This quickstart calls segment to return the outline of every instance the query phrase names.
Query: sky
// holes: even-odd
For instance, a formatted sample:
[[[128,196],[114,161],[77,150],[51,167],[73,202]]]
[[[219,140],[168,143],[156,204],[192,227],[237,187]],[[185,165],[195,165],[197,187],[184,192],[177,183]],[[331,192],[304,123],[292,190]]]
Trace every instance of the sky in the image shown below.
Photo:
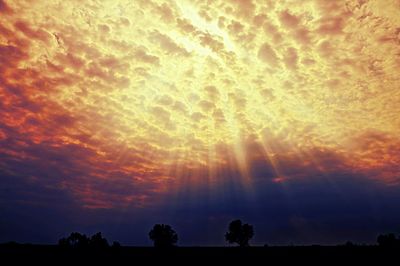
[[[0,242],[11,241],[38,243],[52,243],[74,231],[90,234],[100,231],[111,241],[117,240],[126,245],[151,245],[148,232],[155,223],[169,223],[179,234],[179,245],[225,245],[224,234],[231,219],[239,219],[254,226],[253,245],[322,244],[343,243],[347,240],[373,244],[379,233],[400,232],[400,74],[400,0],[281,1],[263,0],[90,0],[86,1],[0,0]]]

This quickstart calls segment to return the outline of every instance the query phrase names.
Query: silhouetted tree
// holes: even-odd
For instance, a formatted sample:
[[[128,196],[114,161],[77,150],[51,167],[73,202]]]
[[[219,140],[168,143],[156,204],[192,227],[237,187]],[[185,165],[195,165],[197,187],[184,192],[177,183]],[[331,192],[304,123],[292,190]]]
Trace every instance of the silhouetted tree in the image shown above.
[[[63,238],[59,240],[59,246],[63,247],[76,248],[84,248],[88,247],[89,243],[89,239],[86,235],[78,233],[79,232],[72,232],[68,238]]]
[[[58,244],[59,246],[65,248],[70,247],[70,246],[69,242],[67,238],[61,238],[60,240],[59,238]]]
[[[178,239],[178,237],[177,233],[173,230],[171,226],[163,224],[155,224],[153,228],[149,233],[149,235],[150,239],[154,242],[154,246],[157,247],[169,247],[173,246],[177,243]]]
[[[349,247],[353,247],[356,245],[351,241],[346,241],[344,245],[344,246]]]
[[[400,239],[396,238],[396,237],[393,233],[389,233],[389,234],[380,235],[377,237],[377,241],[379,245],[379,246],[386,247],[391,247],[400,246]]]
[[[121,248],[121,244],[117,241],[114,241],[111,247],[115,249],[117,249]]]
[[[91,237],[89,241],[89,246],[92,248],[96,249],[100,249],[109,247],[109,245],[107,239],[103,238],[101,232],[98,232]]]
[[[85,234],[81,234],[77,232],[72,232],[69,237],[65,238],[61,238],[58,243],[60,247],[80,249],[85,248],[101,249],[109,247],[108,240],[103,237],[102,236],[101,232],[99,232],[95,234],[89,238]]]
[[[225,235],[225,239],[230,243],[236,243],[240,245],[238,246],[244,247],[249,246],[249,240],[253,237],[254,233],[253,226],[248,224],[242,224],[242,220],[233,220],[229,225],[229,230]]]

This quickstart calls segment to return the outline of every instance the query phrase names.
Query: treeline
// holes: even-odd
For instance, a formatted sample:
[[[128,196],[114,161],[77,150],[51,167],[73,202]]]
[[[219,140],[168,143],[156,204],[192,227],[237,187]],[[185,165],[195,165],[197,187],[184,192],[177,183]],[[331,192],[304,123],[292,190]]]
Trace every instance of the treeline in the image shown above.
[[[90,237],[77,232],[72,232],[69,237],[61,238],[58,243],[59,246],[64,248],[79,249],[91,248],[92,249],[102,249],[110,247],[108,240],[104,238],[100,232],[97,233]],[[231,243],[237,243],[239,246],[244,247],[249,246],[249,240],[253,237],[254,233],[253,226],[248,224],[243,224],[241,220],[234,220],[229,224],[228,231],[225,235],[225,240]],[[178,235],[174,229],[170,225],[162,224],[156,224],[150,231],[148,235],[153,242],[155,247],[173,247],[177,245],[178,239]],[[114,248],[118,248],[121,246],[118,242],[114,241],[111,247]]]
[[[72,249],[103,249],[110,248],[117,249],[121,247],[119,242],[115,241],[110,245],[107,239],[102,236],[101,232],[99,232],[90,237],[76,232],[72,232],[69,237],[60,239],[58,245],[63,248]],[[235,243],[242,247],[248,247],[250,239],[252,239],[254,235],[254,231],[253,226],[249,224],[245,224],[240,220],[234,220],[228,225],[228,230],[225,234],[225,240],[231,244]],[[148,234],[149,238],[153,241],[155,247],[162,248],[176,246],[179,240],[178,235],[174,229],[169,225],[163,224],[155,224]],[[377,237],[377,244],[381,247],[394,248],[400,248],[400,237],[396,237],[392,232],[388,234],[382,234]],[[348,240],[343,246],[356,246],[358,245]]]
[[[76,232],[72,232],[69,237],[65,238],[61,238],[58,243],[59,246],[63,248],[86,249],[86,248],[97,249],[102,249],[109,248],[110,246],[107,239],[102,236],[101,232],[99,232],[90,237],[89,237],[84,234],[83,234]],[[115,240],[111,246],[113,248],[118,248],[121,246],[119,242],[116,241]]]

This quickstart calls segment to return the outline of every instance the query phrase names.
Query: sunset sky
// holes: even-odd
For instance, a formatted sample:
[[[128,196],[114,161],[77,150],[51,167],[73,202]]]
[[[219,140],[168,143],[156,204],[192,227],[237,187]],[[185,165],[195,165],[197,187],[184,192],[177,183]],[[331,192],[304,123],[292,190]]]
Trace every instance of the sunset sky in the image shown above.
[[[122,244],[150,245],[147,234],[154,223],[169,223],[178,232],[180,245],[223,245],[227,224],[236,217],[255,226],[254,244],[335,244],[350,240],[373,243],[378,233],[400,232],[400,20],[400,0],[305,0],[301,1],[245,0],[79,0],[47,1],[0,0],[0,242],[12,240],[37,243],[52,243],[74,231],[90,234],[101,230],[109,240],[119,240]]]

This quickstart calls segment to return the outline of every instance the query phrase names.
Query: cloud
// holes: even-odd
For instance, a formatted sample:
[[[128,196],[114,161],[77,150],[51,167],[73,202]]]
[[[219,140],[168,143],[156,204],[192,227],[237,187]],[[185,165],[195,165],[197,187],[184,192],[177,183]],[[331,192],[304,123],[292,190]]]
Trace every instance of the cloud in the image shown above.
[[[306,45],[308,45],[311,41],[311,36],[310,31],[306,28],[299,28],[295,30],[292,33],[294,39],[301,44]]]
[[[191,117],[193,121],[197,122],[201,121],[201,120],[206,118],[206,116],[199,112],[196,112],[192,113]]]
[[[264,22],[267,18],[268,17],[264,14],[258,14],[260,15],[256,15],[253,19],[253,22],[255,26],[260,27],[262,26]]]
[[[234,21],[226,27],[234,34],[238,34],[242,33],[244,29],[244,25],[237,21]]]
[[[278,57],[274,50],[269,44],[270,43],[265,43],[259,48],[258,53],[258,58],[265,63],[269,64],[271,66],[276,67],[278,64]]]
[[[26,53],[22,51],[22,50],[15,46],[9,45],[1,45],[0,48],[0,58],[4,64],[2,68],[9,68],[17,65],[19,61],[23,60],[22,59],[26,58]]]
[[[186,113],[187,110],[187,106],[183,103],[180,101],[175,101],[175,102],[172,108],[174,110],[182,113]]]
[[[230,2],[234,4],[235,11],[241,16],[248,18],[251,18],[254,12],[255,8],[255,6],[252,0],[230,0]]]
[[[59,54],[55,57],[59,64],[65,67],[70,67],[74,69],[80,69],[84,66],[86,62],[81,58],[70,53],[66,53],[68,54]]]
[[[153,64],[158,64],[160,60],[159,59],[158,57],[147,53],[146,51],[142,49],[139,49],[135,52],[134,57],[146,63]]]
[[[206,86],[204,89],[210,98],[213,100],[219,97],[219,93],[218,89],[214,86]]]
[[[170,37],[164,34],[163,34],[156,31],[151,34],[150,39],[150,40],[159,44],[160,48],[162,48],[166,53],[171,54],[177,54],[186,56],[190,53],[173,41]]]
[[[187,33],[193,33],[196,29],[187,19],[183,19],[177,18],[176,21],[178,27],[182,30]]]
[[[265,23],[264,24],[264,30],[268,36],[269,35],[272,39],[274,44],[275,43],[279,43],[283,40],[283,36],[278,27],[271,23],[267,22]]]
[[[318,50],[322,56],[326,57],[330,57],[334,52],[334,48],[332,47],[332,43],[326,40],[322,42],[318,45]]]
[[[60,143],[54,139],[37,143],[26,141],[22,144],[17,138],[23,137],[14,132],[13,135],[7,134],[14,131],[10,128],[4,128],[8,138],[2,141],[2,178],[6,176],[12,179],[17,179],[47,188],[65,191],[81,201],[83,207],[94,208],[108,208],[130,204],[139,205],[144,204],[143,199],[148,198],[142,193],[146,190],[157,190],[156,182],[151,186],[147,181],[145,185],[138,175],[134,176],[122,168],[115,168],[121,170],[113,170],[117,161],[111,162],[104,157],[104,161],[100,162],[95,148],[84,147],[80,145],[66,142]],[[64,125],[69,128],[74,121],[66,117],[60,117],[52,120],[55,126]],[[145,161],[137,156],[129,156],[129,164],[136,167]],[[142,183],[139,190],[132,187]]]
[[[208,112],[215,108],[215,104],[212,102],[204,100],[203,100],[199,102],[199,105],[201,109],[205,112]]]
[[[166,22],[172,22],[174,19],[174,15],[172,9],[167,5],[169,4],[164,3],[163,4],[157,7],[157,9],[161,16],[161,19]]]
[[[288,12],[290,11],[286,10],[283,10],[279,15],[280,22],[286,27],[291,28],[295,28],[299,25],[300,21],[300,18]]]
[[[167,95],[163,95],[157,100],[157,104],[158,103],[162,105],[168,106],[172,104],[173,102],[173,98],[171,96]]]
[[[200,41],[202,45],[210,47],[214,52],[219,52],[223,50],[224,48],[224,44],[218,40],[214,38],[208,33],[204,33],[199,36]]]
[[[324,18],[320,20],[320,25],[318,29],[317,30],[318,33],[325,34],[332,34],[330,35],[340,34],[342,33],[344,22],[343,17],[331,17],[327,18]]]
[[[17,21],[14,25],[16,29],[23,33],[26,37],[40,40],[46,43],[48,43],[50,38],[50,34],[45,31],[38,29],[40,30],[35,30],[31,29],[29,25],[21,21]]]
[[[291,47],[287,49],[286,52],[285,56],[283,60],[285,64],[288,69],[295,70],[297,67],[298,60],[298,56],[295,48]]]
[[[164,108],[160,106],[156,106],[151,109],[152,114],[160,120],[163,121],[167,120],[167,122],[170,118],[170,114],[169,111],[168,111]]]
[[[364,173],[364,174],[372,177],[377,176],[389,183],[394,184],[399,184],[399,161],[398,154],[400,147],[399,141],[393,136],[387,133],[375,130],[369,130],[353,137],[350,143],[350,148],[354,149],[356,157],[354,162]]]
[[[0,0],[0,13],[9,14],[13,13],[12,12],[12,10],[4,0]]]
[[[152,225],[153,220],[169,217],[191,236],[183,243],[207,242],[206,237],[188,229],[205,221],[223,233],[229,220],[239,216],[248,217],[260,228],[260,243],[269,237],[278,244],[293,239],[305,242],[328,235],[331,243],[351,235],[370,241],[372,234],[399,221],[395,208],[398,204],[399,127],[400,117],[397,70],[399,66],[398,26],[397,3],[322,1],[305,1],[300,4],[277,1],[196,1],[173,4],[169,1],[101,2],[92,1],[78,6],[74,1],[55,2],[38,0],[29,3],[22,1],[0,1],[0,180],[4,186],[0,193],[0,207],[7,210],[6,226],[0,225],[0,233],[25,228],[24,235],[33,239],[38,236],[15,221],[32,215],[38,223],[58,234],[79,225],[97,229],[103,218],[106,229],[129,216],[124,229],[115,235],[130,240],[124,230],[146,241],[129,223],[136,224],[142,229]],[[47,222],[39,215],[54,216],[54,223]],[[356,224],[369,223],[361,230]],[[57,210],[58,206],[66,210],[64,214]],[[213,237],[214,244],[224,242]]]
[[[276,98],[273,93],[271,89],[264,89],[260,91],[260,93],[264,100],[265,99],[267,101],[271,101],[275,99]]]

